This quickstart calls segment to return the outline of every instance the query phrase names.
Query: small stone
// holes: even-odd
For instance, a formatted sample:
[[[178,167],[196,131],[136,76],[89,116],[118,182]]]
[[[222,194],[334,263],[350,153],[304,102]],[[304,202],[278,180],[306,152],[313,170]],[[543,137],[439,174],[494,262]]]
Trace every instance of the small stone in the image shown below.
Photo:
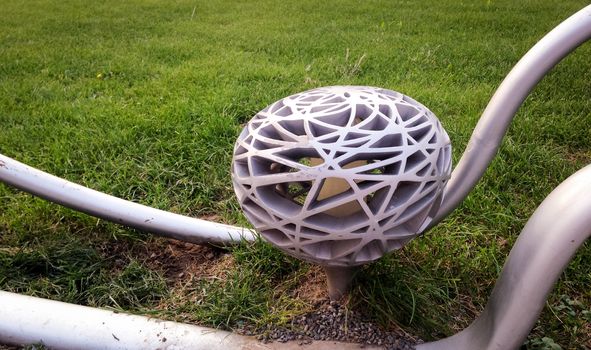
[[[288,325],[292,327],[279,327],[271,326],[255,330],[249,329],[249,334],[258,334],[256,338],[266,343],[274,340],[282,343],[295,340],[299,345],[308,344],[314,340],[327,340],[360,343],[360,345],[378,345],[390,350],[412,350],[416,341],[409,339],[398,333],[385,331],[375,324],[364,321],[363,316],[355,310],[348,310],[334,301],[323,305],[318,305],[318,310],[314,312],[294,318]],[[244,335],[248,331],[243,330]],[[248,326],[240,325],[245,328]]]

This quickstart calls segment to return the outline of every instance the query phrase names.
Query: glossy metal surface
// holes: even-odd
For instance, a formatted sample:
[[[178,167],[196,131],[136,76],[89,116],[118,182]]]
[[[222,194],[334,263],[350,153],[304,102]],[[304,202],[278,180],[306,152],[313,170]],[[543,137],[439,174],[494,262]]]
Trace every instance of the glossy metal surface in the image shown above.
[[[542,203],[527,223],[511,251],[486,307],[480,316],[465,330],[451,337],[439,341],[418,346],[417,350],[500,350],[517,349],[523,344],[544,306],[549,293],[577,250],[591,234],[591,164],[571,176],[554,190]]]
[[[591,167],[588,166],[571,177],[552,192],[531,217],[512,250],[486,307],[478,319],[465,330],[453,336],[436,342],[419,345],[418,350],[515,349],[522,345],[535,323],[553,286],[576,251],[591,234]],[[564,57],[591,37],[591,5],[584,8],[563,22],[544,37],[522,58],[505,79],[489,103],[474,131],[468,145],[445,190],[443,204],[429,227],[437,224],[459,205],[480,179],[498,150],[509,125],[518,109],[535,85]]]
[[[545,75],[559,62],[572,51],[591,37],[591,4],[564,21],[545,36],[520,60],[507,76],[497,90],[480,118],[463,155],[455,168],[444,192],[444,197],[442,205],[429,226],[433,227],[455,209],[471,191],[483,175],[495,155],[510,124],[519,108],[530,92]]]

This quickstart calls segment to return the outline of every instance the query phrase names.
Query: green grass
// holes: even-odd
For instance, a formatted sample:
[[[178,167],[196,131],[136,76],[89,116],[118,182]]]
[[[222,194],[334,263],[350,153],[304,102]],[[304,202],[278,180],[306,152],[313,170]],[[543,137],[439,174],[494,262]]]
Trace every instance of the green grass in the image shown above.
[[[104,192],[152,206],[198,217],[215,215],[220,221],[247,226],[232,193],[229,170],[233,142],[243,124],[259,110],[284,96],[319,86],[342,84],[373,85],[400,91],[422,102],[438,115],[452,139],[456,163],[488,99],[513,65],[544,33],[584,5],[586,1],[364,1],[173,1],[152,0],[123,2],[17,1],[3,3],[0,15],[0,152],[43,170]],[[510,247],[534,209],[555,186],[591,160],[591,47],[588,43],[566,59],[536,88],[518,114],[497,157],[478,186],[457,211],[427,235],[365,269],[357,280],[351,304],[370,311],[385,327],[399,327],[430,340],[464,328],[483,307]],[[232,253],[236,262],[225,280],[196,278],[179,287],[138,250],[159,240],[68,210],[0,184],[0,289],[66,301],[143,313],[226,328],[245,324],[279,323],[314,306],[292,295],[311,267],[283,257],[263,243],[236,248]],[[564,273],[529,340],[529,347],[579,349],[591,346],[591,249],[587,242]]]

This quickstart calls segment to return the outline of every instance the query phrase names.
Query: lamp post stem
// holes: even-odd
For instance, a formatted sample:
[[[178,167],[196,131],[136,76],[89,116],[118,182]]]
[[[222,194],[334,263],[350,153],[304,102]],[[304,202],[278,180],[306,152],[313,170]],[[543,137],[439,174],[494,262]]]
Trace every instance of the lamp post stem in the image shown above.
[[[350,292],[351,286],[352,281],[356,273],[359,269],[359,266],[347,267],[335,267],[323,266],[324,271],[327,277],[327,281],[329,296],[331,300],[340,300]]]

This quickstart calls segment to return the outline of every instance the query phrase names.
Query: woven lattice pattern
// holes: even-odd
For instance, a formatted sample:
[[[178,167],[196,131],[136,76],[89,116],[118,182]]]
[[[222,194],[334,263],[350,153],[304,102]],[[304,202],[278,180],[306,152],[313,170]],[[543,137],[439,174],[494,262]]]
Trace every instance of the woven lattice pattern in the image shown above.
[[[274,103],[257,114],[242,131],[235,145],[232,172],[234,188],[246,216],[264,238],[287,253],[302,259],[326,265],[347,266],[362,264],[377,259],[387,252],[401,247],[419,233],[429,219],[429,213],[438,206],[443,188],[451,172],[451,150],[449,138],[434,114],[413,99],[393,91],[371,87],[337,86],[314,89],[288,97]]]

